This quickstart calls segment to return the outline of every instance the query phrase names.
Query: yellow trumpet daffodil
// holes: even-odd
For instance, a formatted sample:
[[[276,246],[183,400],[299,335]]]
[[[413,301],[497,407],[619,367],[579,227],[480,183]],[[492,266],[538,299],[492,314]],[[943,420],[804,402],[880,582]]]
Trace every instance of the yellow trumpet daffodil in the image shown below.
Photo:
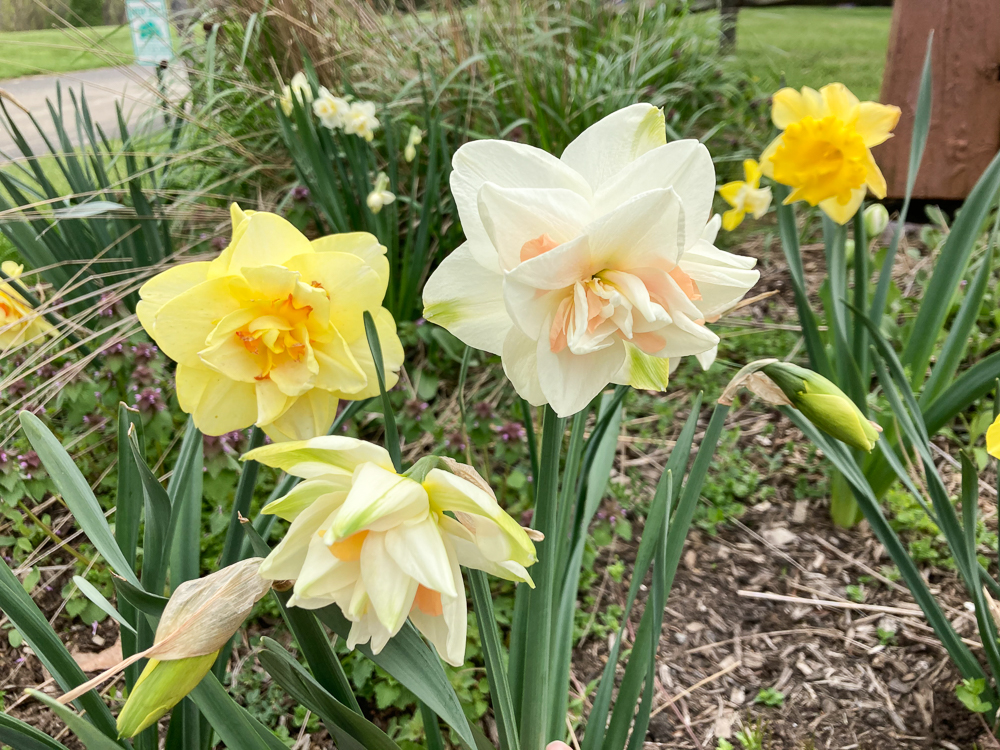
[[[991,425],[986,432],[986,438],[987,452],[992,456],[996,458],[1000,458],[1000,415]]]
[[[747,159],[743,162],[745,181],[732,181],[719,188],[720,195],[732,208],[722,215],[722,227],[727,231],[732,231],[741,223],[748,212],[756,219],[760,219],[766,212],[771,202],[771,191],[769,187],[760,188],[761,169],[757,162],[751,159]]]
[[[437,456],[420,460],[406,474],[397,474],[388,453],[378,446],[348,437],[326,436],[304,441],[263,446],[243,456],[305,479],[288,494],[262,509],[292,522],[288,532],[259,569],[264,579],[296,581],[288,604],[312,610],[336,603],[352,625],[347,646],[369,642],[377,654],[408,619],[430,640],[447,662],[458,667],[464,662],[467,619],[466,598],[459,565],[482,570],[502,578],[532,584],[526,568],[536,561],[534,546],[528,534],[498,504],[488,484],[471,468]]]
[[[246,212],[232,205],[232,243],[214,261],[180,264],[154,277],[141,287],[137,314],[142,325],[167,356],[177,361],[176,382],[180,407],[191,415],[204,434],[218,435],[257,424],[274,440],[295,440],[326,433],[333,421],[339,399],[364,399],[378,394],[379,388],[363,322],[364,311],[372,313],[380,337],[388,387],[394,385],[404,356],[392,315],[381,306],[387,288],[389,269],[384,247],[369,233],[338,234],[310,241],[285,219],[268,212]]]
[[[860,102],[842,83],[831,83],[817,91],[806,86],[799,91],[786,87],[773,94],[772,121],[782,132],[763,152],[759,163],[764,175],[793,189],[784,203],[803,200],[822,209],[834,222],[844,224],[856,213],[868,188],[879,199],[886,195],[886,183],[869,149],[888,139],[900,116],[899,107],[871,102]]]
[[[0,351],[5,351],[35,338],[50,333],[56,329],[39,313],[35,312],[21,294],[16,291],[11,284],[0,280]],[[17,280],[23,272],[23,266],[12,261],[6,261],[0,267],[4,275],[12,280]]]

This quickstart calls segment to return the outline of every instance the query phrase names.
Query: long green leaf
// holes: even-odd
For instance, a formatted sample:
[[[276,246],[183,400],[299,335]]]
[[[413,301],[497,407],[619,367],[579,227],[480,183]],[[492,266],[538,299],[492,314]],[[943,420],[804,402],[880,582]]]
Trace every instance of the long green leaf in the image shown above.
[[[364,311],[364,323],[369,347],[373,358],[374,366],[379,386],[384,417],[385,437],[385,446],[391,457],[397,473],[402,471],[401,451],[398,432],[393,413],[390,399],[386,391],[384,363],[377,328],[370,312]]]
[[[38,690],[30,689],[26,692],[43,704],[60,718],[66,725],[80,740],[88,750],[121,750],[121,745],[104,734],[80,715]]]
[[[163,590],[166,576],[167,553],[169,549],[168,533],[170,526],[171,508],[169,494],[149,468],[141,452],[134,433],[129,436],[133,457],[142,485],[145,504],[145,520],[143,539],[142,583],[144,588],[157,594]]]
[[[172,505],[171,520],[172,529],[168,535],[172,540],[169,558],[170,583],[173,590],[182,582],[198,578],[200,571],[201,512],[202,508],[204,455],[202,434],[194,424],[193,419],[189,419],[178,458],[174,466],[168,485],[168,494]]]
[[[915,388],[924,381],[927,368],[949,310],[951,300],[964,274],[984,222],[1000,190],[1000,154],[998,154],[983,173],[970,193],[956,219],[943,246],[930,281],[924,290],[919,310],[901,359],[911,369],[911,382]]]
[[[0,744],[10,745],[15,750],[68,750],[65,746],[28,724],[4,713],[0,713]]]
[[[468,570],[471,592],[480,635],[489,686],[500,742],[500,750],[519,750],[517,719],[507,677],[507,665],[503,646],[501,642],[488,581],[486,574],[477,570]]]
[[[85,597],[97,606],[106,614],[119,623],[121,627],[133,633],[136,632],[132,625],[128,622],[122,614],[116,610],[112,604],[102,595],[100,591],[84,578],[80,576],[73,576],[73,582]]]
[[[475,741],[460,702],[437,656],[430,650],[410,624],[406,623],[396,636],[392,637],[379,654],[373,654],[368,644],[360,644],[355,648],[390,674],[449,725],[468,748],[475,748]],[[346,639],[351,631],[351,622],[346,619],[335,604],[315,611],[318,619],[340,637]]]
[[[261,640],[264,648],[258,656],[261,664],[278,684],[295,700],[315,713],[329,726],[340,729],[356,741],[365,750],[399,750],[398,746],[380,729],[357,713],[334,698],[285,651],[276,641],[266,637]]]
[[[224,747],[230,750],[287,750],[282,742],[268,729],[248,713],[246,709],[237,704],[214,675],[209,673],[190,694],[190,696],[222,741]]]
[[[23,410],[19,416],[25,433],[53,481],[77,524],[84,532],[92,544],[118,574],[134,585],[139,585],[139,581],[114,538],[103,512],[86,479],[49,429],[35,415]]]

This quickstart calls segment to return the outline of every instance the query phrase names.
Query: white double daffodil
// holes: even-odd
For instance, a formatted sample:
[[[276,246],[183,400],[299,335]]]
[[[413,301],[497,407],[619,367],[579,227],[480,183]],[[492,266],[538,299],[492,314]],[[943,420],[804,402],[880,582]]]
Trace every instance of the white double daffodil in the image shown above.
[[[458,666],[464,662],[467,621],[466,597],[459,565],[481,570],[505,579],[532,584],[526,568],[535,562],[535,549],[527,533],[500,507],[488,485],[470,467],[437,457],[420,460],[405,476],[395,473],[389,454],[379,446],[347,437],[329,436],[265,446],[243,456],[305,479],[287,495],[262,509],[292,522],[288,532],[260,567],[260,575],[267,580],[295,580],[290,605],[314,610],[335,603],[353,624],[348,640],[349,647],[368,642],[377,654],[408,619],[430,640],[448,663]]]
[[[644,389],[663,390],[667,386],[671,358],[697,354],[704,367],[712,363],[719,338],[705,325],[736,304],[759,278],[754,259],[723,252],[713,246],[720,220],[711,217],[716,175],[708,150],[695,139],[667,143],[662,112],[651,105],[635,104],[606,117],[582,133],[559,157],[523,144],[492,139],[463,144],[454,156],[451,184],[467,241],[449,256],[428,280],[424,292],[425,317],[449,330],[466,344],[501,356],[507,374],[518,393],[534,405],[549,404],[562,417],[578,412],[611,381]]]

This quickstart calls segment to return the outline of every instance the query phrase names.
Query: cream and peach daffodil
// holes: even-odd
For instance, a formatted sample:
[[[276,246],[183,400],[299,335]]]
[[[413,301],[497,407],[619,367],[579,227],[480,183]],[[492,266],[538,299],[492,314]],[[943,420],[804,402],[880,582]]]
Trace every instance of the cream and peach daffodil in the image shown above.
[[[39,313],[34,312],[29,303],[7,282],[0,280],[0,352],[8,350],[23,343],[52,332],[56,329]],[[4,275],[11,280],[17,280],[23,272],[23,266],[12,261],[4,261],[0,268]]]
[[[759,163],[764,175],[793,189],[783,203],[787,204],[800,200],[819,207],[835,222],[844,224],[854,216],[869,189],[879,199],[886,195],[886,183],[869,149],[888,140],[901,115],[898,107],[871,102],[860,102],[842,83],[831,83],[817,91],[806,86],[799,91],[786,87],[773,94],[772,121],[782,132],[763,152]]]
[[[331,130],[342,128],[345,122],[346,116],[350,108],[349,102],[344,98],[335,96],[325,87],[320,87],[316,98],[312,104],[313,112],[323,126]]]
[[[295,580],[290,605],[315,610],[336,603],[352,625],[347,646],[369,642],[377,654],[408,619],[429,639],[448,663],[459,667],[464,661],[467,619],[466,598],[459,565],[481,570],[509,580],[532,583],[525,568],[535,562],[535,549],[528,535],[498,504],[488,485],[470,467],[434,457],[420,460],[405,476],[395,473],[389,454],[381,447],[348,437],[324,436],[305,441],[264,446],[243,456],[304,479],[287,495],[262,509],[292,522],[288,532],[262,565],[259,573],[268,580]]]
[[[233,234],[230,244],[214,261],[179,264],[153,278],[141,287],[137,314],[142,325],[167,356],[177,361],[176,388],[181,408],[192,415],[198,428],[205,434],[218,435],[257,424],[274,440],[304,439],[328,432],[340,399],[364,399],[380,393],[365,331],[362,313],[370,311],[378,329],[389,388],[395,384],[403,356],[393,317],[382,305],[388,282],[389,268],[384,249],[370,233],[337,234],[310,241],[285,219],[271,213],[246,211],[232,205]]]
[[[706,367],[712,361],[719,338],[705,325],[735,305],[758,279],[754,260],[722,252],[712,245],[720,223],[710,215],[716,187],[714,167],[707,149],[694,139],[666,143],[663,113],[649,104],[636,104],[602,119],[575,139],[559,158],[524,144],[491,139],[464,144],[454,155],[451,186],[467,241],[447,258],[429,279],[424,291],[425,317],[449,330],[466,344],[501,356],[506,373],[519,394],[535,405],[547,403],[561,416],[577,413],[611,381],[653,391],[666,389],[671,359],[696,354]]]
[[[743,162],[745,181],[732,181],[719,188],[720,195],[732,208],[722,214],[722,227],[727,231],[732,231],[741,223],[747,213],[751,213],[754,219],[760,219],[766,212],[771,202],[771,191],[769,187],[760,188],[761,171],[757,162],[751,159],[747,159]]]
[[[376,105],[372,102],[365,101],[361,102],[352,102],[344,118],[343,128],[346,135],[355,134],[369,142],[373,140],[375,131],[380,127],[380,122],[376,116]]]
[[[311,103],[313,99],[313,94],[311,86],[304,72],[300,71],[293,76],[289,84],[283,86],[281,96],[279,100],[283,113],[287,116],[291,116],[293,109],[293,95],[306,105]]]

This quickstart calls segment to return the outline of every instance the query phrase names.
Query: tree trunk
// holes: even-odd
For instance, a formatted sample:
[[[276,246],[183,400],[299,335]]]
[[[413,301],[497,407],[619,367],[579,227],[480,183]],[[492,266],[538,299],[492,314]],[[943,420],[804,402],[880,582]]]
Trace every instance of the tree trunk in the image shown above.
[[[737,17],[741,0],[720,0],[720,49],[724,52],[731,52],[736,46]]]

